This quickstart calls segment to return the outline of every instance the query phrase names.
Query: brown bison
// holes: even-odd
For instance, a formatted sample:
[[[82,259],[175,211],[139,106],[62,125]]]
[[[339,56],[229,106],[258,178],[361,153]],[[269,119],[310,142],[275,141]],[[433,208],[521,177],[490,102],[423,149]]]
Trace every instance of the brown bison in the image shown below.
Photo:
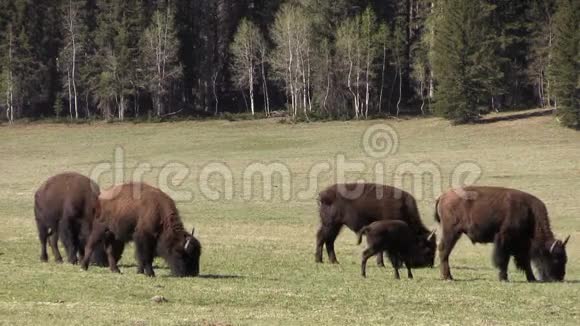
[[[174,276],[197,276],[199,272],[199,261],[201,253],[201,245],[196,238],[185,230],[174,202],[168,195],[156,188],[143,183],[129,183],[117,186],[102,192],[100,198],[101,213],[93,225],[93,230],[86,246],[86,252],[91,253],[96,244],[103,242],[108,256],[110,269],[114,272],[119,272],[117,264],[125,244],[130,241],[134,241],[136,250],[136,257],[138,264],[137,273],[144,273],[148,276],[155,276],[153,269],[153,261],[156,256],[164,257]],[[84,260],[81,267],[86,270],[88,266],[88,261]]]
[[[56,262],[62,262],[62,257],[58,248],[58,241],[59,237],[65,247],[69,262],[75,264],[79,261],[77,255],[82,259],[85,241],[90,232],[90,227],[95,216],[98,212],[99,206],[98,198],[99,192],[99,186],[89,178],[77,173],[69,172],[52,176],[43,183],[36,192],[34,198],[34,210],[41,248],[40,260],[44,262],[48,261],[47,242],[50,237],[50,245]],[[101,265],[107,264],[103,249],[98,247],[91,258],[94,263]]]
[[[400,220],[405,221],[417,236],[425,242],[425,246],[431,249],[434,256],[436,249],[436,240],[434,234],[425,228],[421,220],[415,199],[409,193],[393,187],[375,184],[361,184],[334,184],[319,193],[319,212],[321,225],[317,233],[316,249],[315,258],[316,262],[323,262],[322,250],[325,245],[331,263],[337,263],[334,247],[335,240],[343,225],[355,232],[359,232],[363,227],[375,221],[382,220]],[[378,265],[384,265],[382,255],[377,255]]]
[[[547,210],[543,202],[530,194],[518,190],[495,187],[483,187],[474,186],[450,190],[439,197],[436,203],[435,220],[440,223],[442,231],[442,238],[439,246],[442,278],[451,280],[452,276],[449,268],[449,256],[456,243],[462,234],[466,234],[473,243],[495,243],[493,258],[494,264],[499,270],[499,279],[507,282],[507,270],[510,256],[514,256],[516,266],[525,272],[527,280],[531,282],[536,280],[532,271],[531,262],[533,262],[540,274],[541,279],[547,281],[560,281],[564,279],[567,260],[566,245],[569,237],[564,241],[555,239],[551,230]]]
[[[362,228],[358,233],[358,239],[357,244],[361,243],[363,235],[366,235],[367,241],[367,248],[363,251],[361,265],[361,275],[366,278],[366,262],[372,256],[378,254],[382,255],[382,252],[386,252],[394,269],[396,279],[400,278],[398,270],[404,262],[408,274],[408,278],[412,279],[413,277],[411,270],[412,267],[432,266],[434,261],[434,249],[425,246],[423,239],[419,239],[416,234],[412,231],[407,223],[399,220],[386,220],[373,222],[369,225]]]

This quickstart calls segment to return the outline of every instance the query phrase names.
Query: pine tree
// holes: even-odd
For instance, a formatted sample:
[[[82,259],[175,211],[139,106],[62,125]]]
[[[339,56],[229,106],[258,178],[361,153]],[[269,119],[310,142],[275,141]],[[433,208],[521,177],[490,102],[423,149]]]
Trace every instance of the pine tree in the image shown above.
[[[432,65],[437,84],[435,91],[435,109],[438,114],[457,123],[463,123],[476,120],[479,116],[478,105],[488,103],[491,96],[496,90],[501,74],[497,66],[497,61],[495,55],[496,43],[491,35],[489,25],[489,17],[492,11],[491,7],[477,0],[443,0],[438,3],[445,14],[439,19],[435,28],[435,37],[433,46]]]
[[[556,98],[558,116],[561,123],[565,126],[577,129],[580,129],[580,41],[580,2],[572,0],[559,0],[555,17],[555,27],[556,37],[553,52],[553,57],[551,73],[555,83],[554,88],[554,94]]]

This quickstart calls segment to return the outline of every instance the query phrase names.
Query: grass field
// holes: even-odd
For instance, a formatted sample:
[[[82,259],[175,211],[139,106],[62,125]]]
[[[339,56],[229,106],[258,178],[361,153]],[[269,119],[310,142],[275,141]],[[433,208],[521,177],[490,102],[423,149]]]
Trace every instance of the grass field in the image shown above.
[[[379,162],[385,165],[385,183],[401,183],[401,175],[393,174],[403,164],[424,163],[436,168],[441,178],[423,178],[424,193],[416,194],[425,225],[432,227],[434,198],[452,183],[448,181],[458,165],[471,161],[482,173],[478,184],[507,186],[529,191],[547,202],[553,229],[559,238],[571,234],[566,282],[554,284],[531,284],[510,264],[510,283],[500,283],[491,262],[491,246],[474,246],[464,237],[450,258],[455,282],[440,281],[438,268],[415,270],[415,280],[394,280],[391,268],[380,270],[370,260],[367,280],[358,275],[361,247],[355,245],[355,235],[345,228],[335,244],[340,265],[314,264],[314,238],[318,222],[316,198],[296,194],[307,186],[310,167],[327,162],[334,171],[338,154],[343,153],[348,160],[359,160],[366,168],[360,173],[349,173],[348,180],[361,177],[374,182],[373,164],[377,162],[366,154],[360,141],[367,128],[383,121],[317,123],[290,125],[267,121],[226,122],[222,121],[165,123],[161,124],[29,125],[0,128],[0,324],[58,325],[62,324],[197,325],[288,325],[405,325],[483,325],[528,324],[580,325],[580,133],[560,128],[550,116],[454,128],[440,119],[385,121],[398,133],[398,150]],[[129,180],[137,167],[149,163],[152,169],[143,180],[158,185],[160,172],[187,166],[191,172],[174,190],[193,192],[193,199],[177,202],[187,228],[194,226],[203,247],[201,278],[171,279],[162,259],[156,260],[158,278],[150,279],[136,273],[131,245],[121,261],[122,276],[98,267],[82,273],[77,266],[52,262],[41,264],[32,208],[34,191],[49,176],[68,169],[89,175],[99,163],[114,160],[115,148],[124,155],[125,180]],[[253,162],[271,163],[275,161],[284,164],[291,173],[291,181],[275,178],[278,191],[291,184],[291,200],[286,200],[276,191],[272,200],[262,197],[259,182],[251,190],[252,199],[244,199],[243,170]],[[227,164],[233,176],[233,198],[207,199],[200,189],[199,173],[208,162]],[[316,180],[320,189],[335,181],[332,173],[323,173]],[[112,184],[115,175],[108,173],[98,180],[104,189]],[[149,301],[155,295],[163,295],[169,302],[159,304]],[[211,178],[210,186],[219,186],[219,179]],[[412,190],[408,179],[401,184]]]

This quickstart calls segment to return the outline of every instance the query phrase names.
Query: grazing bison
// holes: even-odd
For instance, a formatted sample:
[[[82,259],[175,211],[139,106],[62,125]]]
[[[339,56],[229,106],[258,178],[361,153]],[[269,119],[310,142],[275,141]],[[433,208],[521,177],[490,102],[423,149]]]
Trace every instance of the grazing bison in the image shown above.
[[[404,262],[408,272],[408,278],[413,278],[411,267],[433,266],[435,252],[432,248],[425,246],[428,242],[418,238],[416,234],[412,231],[407,223],[399,220],[386,220],[373,222],[369,225],[362,228],[358,233],[358,239],[357,244],[361,243],[363,235],[366,235],[367,241],[367,247],[362,254],[361,269],[362,276],[366,278],[366,262],[372,256],[378,254],[382,255],[382,252],[386,252],[395,271],[395,278],[399,280],[400,276],[398,270]]]
[[[103,242],[108,256],[110,269],[114,272],[119,272],[117,262],[127,242],[134,240],[138,265],[137,273],[144,273],[148,276],[155,276],[152,265],[155,256],[160,256],[165,259],[174,276],[197,276],[199,272],[199,261],[201,253],[201,246],[198,240],[191,234],[185,231],[174,201],[166,194],[157,188],[141,183],[128,183],[116,186],[101,193],[100,198],[101,213],[94,223],[92,232],[86,247],[86,252],[91,253],[95,245]],[[86,270],[88,266],[88,261],[84,260],[81,267]]]
[[[462,234],[466,234],[473,243],[495,243],[493,258],[494,264],[499,270],[499,279],[507,282],[507,270],[510,256],[514,256],[517,267],[525,272],[527,280],[531,282],[536,280],[532,271],[531,262],[537,267],[541,279],[547,281],[560,281],[564,279],[567,260],[566,245],[569,237],[564,241],[555,239],[551,230],[547,210],[543,202],[539,199],[527,193],[518,190],[495,187],[478,187],[474,186],[450,190],[439,197],[436,203],[435,220],[440,223],[442,230],[442,238],[439,246],[442,278],[449,280],[453,279],[449,268],[449,256],[454,246]]]
[[[427,242],[426,246],[430,248],[435,254],[436,248],[436,240],[434,234],[425,228],[421,220],[415,199],[409,193],[393,187],[375,184],[359,184],[334,184],[319,193],[319,212],[321,224],[317,234],[315,262],[322,262],[322,250],[325,245],[331,263],[337,263],[334,247],[334,242],[341,228],[345,225],[354,232],[358,232],[365,226],[375,221],[382,220],[400,220],[405,221],[417,236]],[[382,255],[377,255],[378,265],[384,265]]]
[[[44,262],[48,261],[47,242],[50,237],[50,245],[56,262],[62,262],[62,257],[58,248],[58,242],[59,236],[65,247],[69,262],[74,264],[78,262],[77,254],[83,257],[85,241],[89,234],[91,224],[99,208],[98,196],[100,187],[93,181],[87,177],[77,173],[70,172],[56,175],[51,177],[43,183],[35,193],[34,202],[34,211],[41,247],[40,259]],[[107,264],[103,249],[99,248],[92,256],[92,261],[100,265]]]

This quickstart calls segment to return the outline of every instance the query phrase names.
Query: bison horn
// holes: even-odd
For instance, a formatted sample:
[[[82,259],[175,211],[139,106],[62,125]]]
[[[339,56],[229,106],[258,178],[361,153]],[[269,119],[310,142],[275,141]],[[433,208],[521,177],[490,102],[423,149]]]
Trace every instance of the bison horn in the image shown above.
[[[563,246],[566,246],[567,243],[570,238],[570,235],[568,235],[564,241],[563,244]]]
[[[192,239],[188,237],[187,241],[185,242],[184,249],[187,250],[190,244],[191,240]]]
[[[436,229],[433,229],[429,236],[427,237],[427,241],[430,241],[432,239],[436,232]]]
[[[195,227],[193,227],[192,230],[191,235],[193,236],[195,231]]]
[[[550,249],[549,253],[552,254],[555,247],[558,242],[560,242],[560,240],[555,240],[551,246]]]

